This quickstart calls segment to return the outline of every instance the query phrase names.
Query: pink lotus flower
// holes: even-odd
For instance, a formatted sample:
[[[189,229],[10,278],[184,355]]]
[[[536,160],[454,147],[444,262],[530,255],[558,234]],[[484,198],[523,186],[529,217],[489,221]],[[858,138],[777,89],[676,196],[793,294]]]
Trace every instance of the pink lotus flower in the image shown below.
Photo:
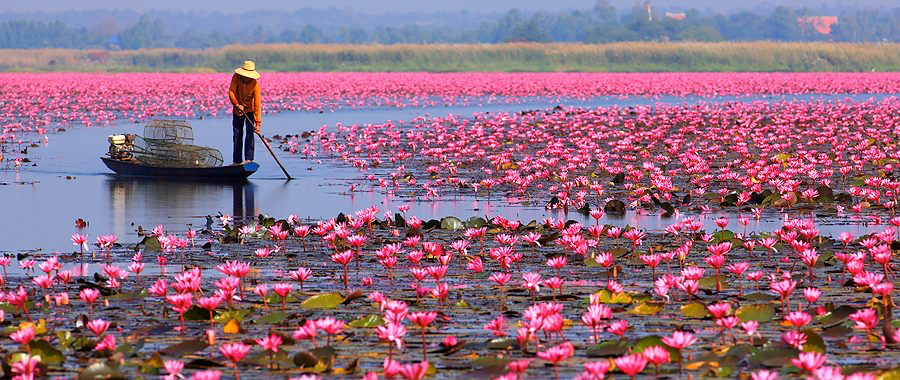
[[[428,370],[429,366],[428,361],[422,361],[422,362],[410,364],[403,365],[399,367],[399,373],[404,379],[409,380],[420,380],[424,378]]]
[[[98,320],[93,320],[87,323],[88,329],[92,331],[96,335],[99,337],[109,328],[110,322],[100,319],[96,319]]]
[[[270,368],[274,366],[273,354],[278,352],[280,346],[283,342],[280,336],[275,334],[271,334],[263,338],[255,340],[257,344],[261,346],[264,350],[269,351],[270,363]]]
[[[559,362],[566,360],[574,355],[574,348],[572,344],[566,341],[565,343],[552,347],[544,351],[537,352],[538,357],[546,361],[553,363],[554,367],[554,372],[557,380],[559,379],[558,366]]]
[[[664,347],[657,345],[645,348],[642,354],[648,361],[654,365],[656,373],[658,374],[658,367],[670,361],[670,355],[668,351]]]
[[[798,368],[807,372],[812,372],[823,365],[827,359],[826,355],[816,352],[801,352],[797,358],[791,359],[791,363]]]
[[[220,380],[222,372],[217,370],[204,370],[202,371],[194,372],[190,379],[193,380]]]
[[[633,379],[635,378],[637,374],[644,370],[644,369],[648,363],[648,359],[642,354],[633,354],[616,358],[614,361],[617,368]]]
[[[220,349],[221,353],[230,361],[233,362],[235,379],[239,379],[240,378],[238,370],[238,363],[246,356],[251,347],[239,342],[221,345]]]
[[[115,351],[116,347],[116,338],[112,334],[108,334],[103,337],[103,339],[95,346],[94,351],[102,351],[104,350]]]
[[[175,380],[180,378],[181,372],[184,368],[185,364],[183,362],[176,360],[167,360],[162,364],[168,375],[163,378],[166,380]]]
[[[12,378],[25,380],[39,378],[40,372],[38,366],[40,362],[40,358],[29,354],[12,363],[11,368],[13,373],[18,375]]]

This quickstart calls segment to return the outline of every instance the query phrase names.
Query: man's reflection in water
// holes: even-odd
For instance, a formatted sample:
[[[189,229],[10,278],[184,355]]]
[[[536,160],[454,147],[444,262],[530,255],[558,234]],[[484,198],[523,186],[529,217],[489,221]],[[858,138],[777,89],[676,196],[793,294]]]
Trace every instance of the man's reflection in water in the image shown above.
[[[257,211],[254,197],[255,185],[249,182],[246,183],[237,183],[231,184],[233,197],[233,216],[235,220],[243,220],[257,217]]]

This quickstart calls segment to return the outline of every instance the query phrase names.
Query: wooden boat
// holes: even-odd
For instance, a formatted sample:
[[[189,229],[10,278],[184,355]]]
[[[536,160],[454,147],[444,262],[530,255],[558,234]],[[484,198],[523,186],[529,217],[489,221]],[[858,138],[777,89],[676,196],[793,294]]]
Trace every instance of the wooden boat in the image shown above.
[[[135,160],[123,160],[106,157],[101,157],[101,159],[108,168],[119,175],[126,176],[152,177],[167,178],[236,181],[245,180],[259,169],[260,165],[254,162],[250,162],[245,164],[234,164],[222,166],[189,168],[171,167],[161,167],[145,165]]]

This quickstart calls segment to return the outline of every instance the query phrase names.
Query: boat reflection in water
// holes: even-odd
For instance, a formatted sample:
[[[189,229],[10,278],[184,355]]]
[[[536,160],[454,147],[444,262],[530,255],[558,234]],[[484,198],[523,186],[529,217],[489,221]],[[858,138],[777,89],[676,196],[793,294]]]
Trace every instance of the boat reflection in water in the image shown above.
[[[161,224],[174,233],[181,233],[187,228],[199,229],[206,227],[206,216],[211,215],[214,219],[218,213],[230,213],[238,220],[255,217],[258,213],[255,197],[256,185],[250,182],[225,183],[113,177],[109,177],[106,181],[110,202],[109,215],[114,234],[123,236],[134,233],[140,225],[145,230]]]

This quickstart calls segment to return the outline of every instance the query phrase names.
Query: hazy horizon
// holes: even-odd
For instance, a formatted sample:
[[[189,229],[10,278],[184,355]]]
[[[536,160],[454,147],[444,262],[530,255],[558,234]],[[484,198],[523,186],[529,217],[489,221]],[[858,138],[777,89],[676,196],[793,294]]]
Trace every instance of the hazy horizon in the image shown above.
[[[489,2],[473,0],[458,0],[453,2],[401,0],[382,0],[378,1],[350,0],[335,1],[317,0],[294,1],[286,0],[261,0],[250,2],[243,0],[196,0],[188,2],[181,0],[157,0],[152,2],[128,0],[95,0],[88,2],[75,2],[68,0],[33,0],[28,2],[17,2],[5,5],[2,13],[58,12],[96,10],[127,10],[142,12],[157,10],[166,11],[201,11],[229,13],[238,13],[271,10],[324,9],[330,8],[345,9],[368,14],[419,12],[429,13],[440,12],[470,11],[477,13],[503,12],[514,8],[537,11],[542,10],[584,9],[593,7],[595,0],[558,0],[551,2],[540,0],[497,0]],[[654,0],[654,6],[673,8],[692,8],[724,12],[746,10],[761,7],[784,5],[792,7],[881,7],[897,4],[887,0],[755,0],[731,2],[700,0]],[[610,4],[619,8],[629,8],[639,1],[633,0],[609,0]]]

